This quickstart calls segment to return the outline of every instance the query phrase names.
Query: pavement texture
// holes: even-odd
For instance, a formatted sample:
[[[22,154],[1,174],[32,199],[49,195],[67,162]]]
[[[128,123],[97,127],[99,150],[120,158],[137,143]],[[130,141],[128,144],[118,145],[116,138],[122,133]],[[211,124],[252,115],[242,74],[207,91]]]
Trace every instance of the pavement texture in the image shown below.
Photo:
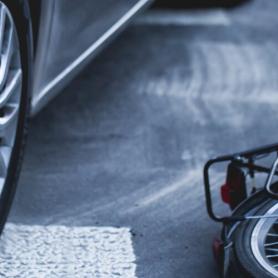
[[[233,9],[187,10],[151,10],[144,14],[92,62],[90,66],[32,121],[24,165],[14,206],[9,220],[16,225],[39,225],[46,228],[50,225],[69,227],[127,227],[131,229],[134,253],[136,257],[136,277],[217,277],[217,272],[211,252],[211,240],[221,227],[212,223],[206,215],[202,178],[202,167],[209,157],[270,143],[277,142],[278,98],[278,57],[277,16],[278,2],[274,0],[254,0]],[[27,237],[27,243],[32,244],[32,237]]]

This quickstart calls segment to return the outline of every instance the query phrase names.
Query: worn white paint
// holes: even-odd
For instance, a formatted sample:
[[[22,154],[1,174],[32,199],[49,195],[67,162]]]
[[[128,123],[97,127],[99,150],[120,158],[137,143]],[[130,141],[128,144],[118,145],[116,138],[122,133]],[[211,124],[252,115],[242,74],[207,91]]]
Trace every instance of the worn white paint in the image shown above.
[[[92,277],[101,278],[111,278],[116,277],[135,278],[136,267],[130,231],[128,228],[96,227],[77,227],[55,226],[26,226],[22,225],[8,224],[1,239],[0,248],[0,277],[36,278],[69,277],[88,278]]]
[[[165,184],[165,185],[162,189],[152,192],[150,195],[146,196],[137,202],[138,206],[129,210],[128,211],[128,212],[132,212],[138,209],[142,208],[147,207],[155,203],[160,201],[166,197],[173,194],[176,194],[190,184],[195,182],[200,179],[201,168],[196,168],[194,169],[190,169],[189,171],[185,171],[185,174],[179,178],[174,182],[169,184]]]

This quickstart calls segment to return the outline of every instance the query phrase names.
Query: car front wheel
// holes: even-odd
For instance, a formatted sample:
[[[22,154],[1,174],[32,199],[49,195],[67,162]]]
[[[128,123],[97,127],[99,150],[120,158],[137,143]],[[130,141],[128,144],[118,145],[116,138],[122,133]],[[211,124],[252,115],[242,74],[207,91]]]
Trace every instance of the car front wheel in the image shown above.
[[[30,85],[31,69],[31,45],[29,28],[30,28],[28,13],[26,7],[26,2],[21,0],[15,1],[4,0],[0,2],[0,49],[1,53],[0,58],[0,234],[2,231],[5,223],[12,203],[20,170],[23,154],[24,145],[26,134],[27,121],[29,110],[29,98],[28,94]]]

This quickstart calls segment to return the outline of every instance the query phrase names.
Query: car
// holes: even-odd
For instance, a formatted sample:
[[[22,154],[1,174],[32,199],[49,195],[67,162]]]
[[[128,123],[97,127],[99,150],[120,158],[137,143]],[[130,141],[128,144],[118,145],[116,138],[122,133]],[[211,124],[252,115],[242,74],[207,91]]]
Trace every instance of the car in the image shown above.
[[[88,64],[91,59],[140,11],[151,4],[152,0],[124,0],[118,1],[106,0],[100,1],[94,0],[71,1],[67,0],[0,0],[0,48],[1,52],[0,71],[0,193],[0,234],[2,231],[5,223],[13,200],[20,171],[28,126],[28,119],[39,111]]]

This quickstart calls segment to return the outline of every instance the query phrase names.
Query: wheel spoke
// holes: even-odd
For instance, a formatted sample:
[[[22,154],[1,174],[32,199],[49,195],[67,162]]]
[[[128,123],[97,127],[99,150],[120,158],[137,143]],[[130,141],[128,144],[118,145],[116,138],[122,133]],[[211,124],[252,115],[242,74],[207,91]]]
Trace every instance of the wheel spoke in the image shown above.
[[[6,8],[3,6],[1,6],[0,17],[0,53],[2,53],[3,40],[4,36],[5,25],[6,19]]]
[[[278,237],[278,234],[270,233],[268,233],[267,236],[272,237]]]
[[[10,66],[12,55],[14,50],[13,41],[13,28],[9,28],[6,47],[4,44],[3,46],[4,50],[2,53],[1,57],[0,76],[0,89],[3,89],[5,85],[10,68]]]
[[[278,245],[278,242],[273,242],[269,243],[265,243],[264,245],[265,247]]]
[[[17,118],[18,110],[18,104],[10,104],[6,106],[5,107],[2,111],[3,115],[4,116],[0,117],[0,135],[1,133],[3,134],[8,127],[12,124],[14,123]]]
[[[273,254],[275,255],[266,255],[266,257],[270,259],[271,258],[278,258],[278,254]]]
[[[4,147],[0,147],[0,175],[1,177],[5,177],[7,172],[8,167],[11,154],[11,149],[10,147],[6,147],[2,146]]]
[[[2,192],[5,182],[5,178],[0,178],[0,192]]]
[[[278,252],[278,249],[276,248],[274,248],[266,247],[265,250],[268,251],[274,252]]]
[[[18,70],[11,73],[10,81],[9,79],[6,86],[6,87],[0,95],[0,108],[7,104],[7,103],[15,91],[16,90],[18,89],[19,85],[21,82],[22,74],[21,70]]]

